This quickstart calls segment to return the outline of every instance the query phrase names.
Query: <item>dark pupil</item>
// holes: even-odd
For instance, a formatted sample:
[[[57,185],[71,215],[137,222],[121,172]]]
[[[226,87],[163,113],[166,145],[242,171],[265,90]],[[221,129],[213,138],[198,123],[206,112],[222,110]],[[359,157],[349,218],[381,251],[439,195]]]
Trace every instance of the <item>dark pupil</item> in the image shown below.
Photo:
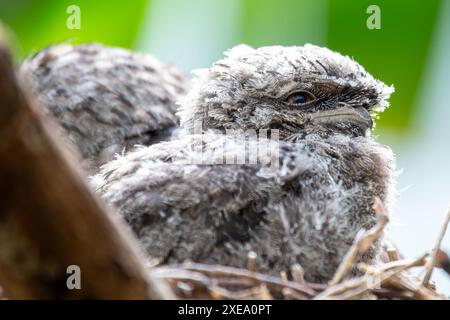
[[[303,94],[297,94],[293,96],[292,101],[293,104],[302,104],[306,102],[307,100],[306,96]]]

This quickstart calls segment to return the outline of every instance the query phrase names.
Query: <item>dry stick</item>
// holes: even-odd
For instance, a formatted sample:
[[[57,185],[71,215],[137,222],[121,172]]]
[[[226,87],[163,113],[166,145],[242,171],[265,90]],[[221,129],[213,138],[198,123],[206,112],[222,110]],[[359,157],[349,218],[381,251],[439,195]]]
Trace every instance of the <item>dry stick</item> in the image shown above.
[[[377,265],[375,269],[379,271],[387,271],[394,268],[398,268],[404,266],[414,267],[423,266],[425,265],[425,259],[428,255],[428,252],[417,259],[407,259],[397,260],[389,262],[379,265]],[[364,268],[368,268],[369,267],[363,264],[359,264]]]
[[[450,219],[450,204],[446,212],[443,223],[442,223],[440,231],[430,259],[428,263],[426,264],[425,269],[426,273],[423,279],[423,285],[428,285],[432,275],[434,267],[436,263],[437,259],[436,259],[446,232]]]
[[[391,278],[386,282],[390,285],[395,287],[399,290],[403,290],[403,291],[412,293],[412,299],[429,300],[437,300],[448,299],[443,296],[430,289],[427,287],[422,285],[420,278],[414,280],[405,273],[400,273]]]
[[[428,254],[425,254],[414,260],[409,260],[397,261],[385,264],[379,267],[364,265],[360,266],[364,271],[371,274],[388,275],[383,282],[399,291],[407,292],[411,293],[411,298],[420,299],[442,299],[443,297],[424,286],[422,284],[419,278],[406,272],[409,269],[414,267],[423,266],[426,258]]]
[[[365,277],[361,277],[357,278],[352,278],[344,281],[338,284],[330,286],[325,290],[319,294],[314,297],[314,300],[335,299],[341,295],[350,292],[354,295],[353,291],[357,291],[359,295],[360,294],[364,294],[368,289],[367,284],[369,283]]]
[[[396,261],[402,259],[404,258],[400,255],[400,254],[398,249],[388,240],[386,240],[385,243],[385,250],[388,257],[389,261]]]
[[[305,284],[304,273],[304,271],[300,264],[294,264],[291,268],[291,273],[294,280],[296,282],[300,284]]]
[[[350,279],[329,287],[323,292],[315,297],[315,299],[357,299],[371,292],[377,285],[381,285],[389,281],[393,278],[399,275],[406,270],[413,267],[422,265],[426,255],[414,260],[405,260],[403,263],[399,263],[395,266],[389,263],[388,269],[383,268],[383,267],[360,264],[359,268],[363,270],[366,274],[360,277]],[[419,298],[428,298],[424,294],[420,294]],[[421,288],[416,290],[422,292]]]
[[[98,299],[138,299],[174,297],[157,282],[149,277],[137,251],[137,246],[116,216],[108,215],[104,206],[90,191],[68,156],[61,148],[49,121],[40,115],[38,106],[25,94],[16,80],[9,52],[0,35],[0,256],[0,282],[8,298],[17,299],[87,298]],[[81,290],[70,290],[67,284],[77,284],[66,270],[71,265],[75,265],[73,275],[77,276],[77,267],[80,268]]]
[[[334,285],[340,282],[350,271],[353,268],[356,261],[360,255],[367,251],[370,246],[377,240],[382,233],[385,227],[389,220],[385,213],[380,199],[376,198],[374,204],[374,208],[376,213],[378,217],[378,223],[371,229],[367,231],[360,231],[356,237],[355,241],[345,256],[343,260],[339,266],[333,278],[330,282],[330,286]]]
[[[252,271],[256,272],[257,270],[257,254],[253,251],[249,251],[247,255],[247,269],[250,271]]]
[[[204,284],[207,287],[211,285],[211,279],[214,279],[214,286],[237,286],[241,287],[248,286],[256,286],[265,285],[268,289],[280,290],[284,288],[289,288],[309,297],[314,296],[316,293],[311,284],[301,284],[290,281],[283,281],[282,279],[268,275],[232,267],[217,265],[211,265],[195,263],[186,263],[177,265],[157,267],[152,270],[151,273],[155,278],[168,280],[173,279],[177,279],[177,273],[180,273],[185,276],[189,271],[194,273],[201,274],[206,276]],[[182,279],[189,280],[184,278]]]

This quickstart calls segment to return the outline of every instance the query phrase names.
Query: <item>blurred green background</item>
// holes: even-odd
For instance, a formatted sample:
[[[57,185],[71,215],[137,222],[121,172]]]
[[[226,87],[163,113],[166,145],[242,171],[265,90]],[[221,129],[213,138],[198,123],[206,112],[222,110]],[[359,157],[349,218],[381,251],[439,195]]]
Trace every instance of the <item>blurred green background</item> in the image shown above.
[[[241,42],[252,46],[271,45],[301,45],[308,42],[324,46],[353,57],[377,78],[388,84],[394,84],[396,91],[391,99],[392,107],[383,113],[375,131],[380,141],[390,145],[397,155],[399,169],[404,170],[399,179],[399,194],[391,225],[391,235],[406,255],[416,256],[432,247],[445,208],[450,199],[448,160],[450,156],[448,120],[450,116],[450,62],[450,0],[189,0],[13,0],[0,0],[0,19],[8,25],[15,39],[17,59],[22,58],[52,43],[67,41],[77,43],[94,41],[151,53],[180,66],[187,72],[195,68],[210,66],[213,61],[221,57],[224,50]],[[81,30],[70,30],[65,26],[69,14],[65,11],[69,5],[78,5],[81,10]],[[369,15],[366,11],[369,5],[378,5],[381,10],[381,30],[369,30],[366,25]],[[450,293],[450,284],[444,280],[444,286]],[[447,239],[443,246],[450,249]]]
[[[218,38],[210,39],[211,42],[220,42],[222,37],[226,40],[220,44],[204,43],[205,50],[214,49],[209,59],[205,59],[196,65],[185,63],[185,68],[207,66],[228,47],[241,42],[254,46],[277,44],[286,45],[297,45],[307,42],[323,45],[352,56],[377,77],[389,84],[395,84],[397,92],[392,98],[392,104],[396,106],[387,112],[378,126],[399,130],[405,129],[410,123],[417,91],[426,61],[438,11],[441,6],[440,0],[399,0],[395,1],[387,0],[375,1],[382,10],[382,30],[369,30],[366,26],[367,14],[366,9],[374,1],[360,0],[318,0],[314,1],[288,0],[283,1],[263,0],[222,1],[218,0],[202,1],[180,1],[130,0],[126,2],[119,0],[13,0],[0,0],[0,18],[9,25],[18,39],[20,55],[24,56],[51,43],[66,41],[76,43],[96,41],[106,44],[145,50],[142,39],[145,28],[152,29],[151,22],[147,20],[160,14],[155,20],[170,19],[181,32],[183,28],[193,29],[192,24],[203,26],[204,22],[186,19],[186,15],[219,24],[213,28]],[[66,27],[66,21],[69,16],[65,9],[74,3],[81,8],[81,30],[71,30]],[[167,40],[171,41],[173,30],[168,34],[164,30],[165,24],[159,22],[160,30],[151,30],[151,34],[159,33],[161,37],[167,37],[162,46],[167,47]],[[175,36],[171,50],[182,51]],[[223,21],[224,14],[233,19],[233,25]],[[188,35],[187,39],[203,36],[199,33]],[[206,34],[210,32],[207,27],[200,31]],[[159,45],[149,38],[156,50]],[[158,11],[147,14],[152,7]],[[174,53],[168,59],[177,58]],[[196,39],[192,45],[200,43]],[[214,16],[221,16],[216,21]],[[182,59],[181,64],[187,61]]]

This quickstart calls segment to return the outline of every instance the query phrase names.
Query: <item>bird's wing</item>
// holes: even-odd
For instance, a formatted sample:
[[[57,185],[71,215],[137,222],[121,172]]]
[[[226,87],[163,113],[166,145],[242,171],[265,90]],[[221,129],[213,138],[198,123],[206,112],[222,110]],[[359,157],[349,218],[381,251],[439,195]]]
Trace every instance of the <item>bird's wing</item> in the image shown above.
[[[94,187],[110,203],[117,208],[130,224],[150,255],[158,258],[163,262],[183,261],[184,259],[203,260],[216,248],[231,243],[245,244],[267,217],[265,210],[269,201],[273,202],[282,195],[281,183],[276,181],[283,169],[275,170],[260,165],[240,164],[202,164],[190,162],[180,162],[189,159],[199,159],[195,152],[190,153],[190,145],[183,140],[163,143],[132,152],[109,163],[102,169],[101,173],[93,178]]]
[[[68,135],[70,140],[77,146],[83,158],[87,160],[89,169],[95,172],[97,167],[110,160],[115,153],[128,149],[136,144],[149,145],[170,134],[170,129],[177,125],[177,119],[175,115],[175,101],[186,93],[189,83],[188,79],[174,66],[164,63],[149,55],[133,53],[123,49],[103,46],[98,44],[88,44],[75,46],[63,44],[49,47],[24,61],[19,70],[19,76],[37,95],[38,100],[50,111]]]

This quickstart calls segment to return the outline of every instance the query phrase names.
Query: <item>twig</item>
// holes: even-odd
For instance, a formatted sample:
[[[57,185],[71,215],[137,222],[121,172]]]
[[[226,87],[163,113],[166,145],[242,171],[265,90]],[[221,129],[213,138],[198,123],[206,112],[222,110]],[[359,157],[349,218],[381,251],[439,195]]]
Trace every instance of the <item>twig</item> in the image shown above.
[[[432,275],[435,264],[436,266],[437,256],[439,251],[447,229],[450,219],[450,204],[446,212],[437,240],[432,253],[431,258],[425,267],[425,275],[422,282],[424,286],[428,285]]]
[[[367,274],[363,276],[347,280],[338,284],[331,286],[326,290],[314,298],[317,299],[359,299],[379,288],[386,283],[394,283],[403,290],[409,290],[415,292],[418,298],[427,299],[435,296],[431,294],[428,294],[428,290],[423,291],[421,285],[412,287],[411,283],[400,285],[405,278],[400,281],[398,279],[402,272],[415,266],[422,265],[425,258],[425,255],[417,259],[404,261],[405,262],[396,261],[397,265],[395,267],[392,262],[388,264],[388,267],[381,266],[373,266],[364,264],[360,264],[358,267]]]
[[[413,267],[424,266],[426,261],[427,260],[425,260],[428,255],[428,253],[426,253],[416,259],[409,259],[397,260],[380,265],[376,265],[376,270],[378,270],[378,272],[383,272],[396,268],[409,268]],[[358,265],[363,268],[368,268],[370,267],[363,264]],[[375,268],[373,265],[372,268]]]
[[[304,273],[304,271],[300,264],[294,264],[291,268],[291,273],[294,280],[296,282],[300,284],[305,284]]]
[[[385,240],[384,243],[384,249],[387,255],[389,261],[394,261],[398,260],[403,259],[403,258],[399,252],[398,248],[394,245],[393,245],[391,241],[387,240]]]
[[[269,289],[280,291],[284,288],[289,288],[297,292],[303,296],[310,297],[315,295],[316,291],[307,284],[301,284],[291,281],[283,281],[282,279],[268,275],[237,268],[218,265],[211,265],[192,263],[186,263],[177,265],[158,267],[153,269],[151,272],[154,278],[170,280],[176,278],[177,272],[191,272],[203,275],[210,281],[203,284],[207,287],[213,286],[236,287],[234,288],[250,287],[259,287],[264,284]]]
[[[256,272],[257,270],[257,254],[253,251],[249,251],[247,257],[247,268],[249,271],[253,271]]]

